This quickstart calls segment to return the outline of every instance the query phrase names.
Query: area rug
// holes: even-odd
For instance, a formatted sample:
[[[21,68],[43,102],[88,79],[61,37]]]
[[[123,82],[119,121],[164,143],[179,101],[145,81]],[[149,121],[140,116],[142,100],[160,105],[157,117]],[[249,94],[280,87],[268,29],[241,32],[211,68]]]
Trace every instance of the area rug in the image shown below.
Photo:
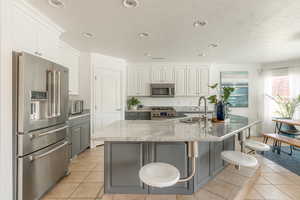
[[[300,176],[300,151],[298,150],[293,150],[293,155],[291,156],[285,153],[283,153],[277,154],[277,151],[273,152],[272,153],[272,148],[271,150],[262,154],[265,157],[274,162],[291,171]],[[289,146],[288,146],[281,147],[281,149],[286,152],[290,152],[290,148]]]

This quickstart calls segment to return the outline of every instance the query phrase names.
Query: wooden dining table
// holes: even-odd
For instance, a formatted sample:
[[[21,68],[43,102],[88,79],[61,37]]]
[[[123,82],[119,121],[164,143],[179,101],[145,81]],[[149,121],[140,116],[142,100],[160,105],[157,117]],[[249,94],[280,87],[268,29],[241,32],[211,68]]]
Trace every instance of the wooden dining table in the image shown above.
[[[283,119],[277,119],[275,118],[271,120],[274,122],[276,122],[275,129],[275,133],[281,133],[281,128],[283,124],[293,125],[296,126],[300,126],[300,120]],[[300,132],[297,134],[295,135],[299,135],[300,133]]]

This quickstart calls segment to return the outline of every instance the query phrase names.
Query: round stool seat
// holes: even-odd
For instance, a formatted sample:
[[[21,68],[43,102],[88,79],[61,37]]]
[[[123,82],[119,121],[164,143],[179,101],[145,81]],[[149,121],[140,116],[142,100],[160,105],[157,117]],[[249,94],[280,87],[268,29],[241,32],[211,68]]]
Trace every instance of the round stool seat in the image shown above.
[[[139,174],[140,179],[147,185],[160,188],[167,187],[175,185],[178,181],[180,177],[180,173],[178,169],[172,165],[165,163],[155,162],[157,163],[151,163],[144,166],[140,169]]]
[[[227,162],[234,165],[246,167],[255,167],[258,163],[257,159],[254,157],[245,153],[244,153],[237,151],[223,151],[221,154],[221,158]]]
[[[262,151],[268,151],[270,150],[270,146],[261,142],[260,142],[253,140],[246,140],[245,142],[245,146],[250,149],[252,150],[264,152]]]

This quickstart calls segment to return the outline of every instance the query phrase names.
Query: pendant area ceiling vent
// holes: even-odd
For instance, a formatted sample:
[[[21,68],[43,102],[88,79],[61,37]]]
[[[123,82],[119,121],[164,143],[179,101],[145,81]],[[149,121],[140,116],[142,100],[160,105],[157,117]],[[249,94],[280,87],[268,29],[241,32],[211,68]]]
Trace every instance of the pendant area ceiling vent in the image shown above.
[[[139,3],[138,0],[123,0],[123,5],[127,8],[134,8],[138,7]]]
[[[65,5],[63,1],[61,0],[48,0],[48,2],[52,7],[59,8],[63,8]]]

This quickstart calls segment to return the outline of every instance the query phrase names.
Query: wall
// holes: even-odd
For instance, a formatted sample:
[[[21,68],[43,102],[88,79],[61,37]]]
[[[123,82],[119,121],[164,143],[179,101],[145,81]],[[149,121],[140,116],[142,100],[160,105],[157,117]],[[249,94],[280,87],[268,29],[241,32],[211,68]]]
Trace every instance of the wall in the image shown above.
[[[13,186],[12,179],[13,181],[12,158],[13,153],[12,150],[12,87],[12,81],[11,60],[11,53],[12,51],[10,41],[11,43],[11,37],[10,28],[9,24],[11,24],[10,20],[11,2],[10,0],[0,0],[0,98],[0,162],[0,189],[1,199],[9,200],[13,200]]]
[[[90,53],[85,52],[81,52],[80,54],[79,69],[79,98],[84,100],[85,104],[84,107],[90,109],[91,107],[91,57]]]

